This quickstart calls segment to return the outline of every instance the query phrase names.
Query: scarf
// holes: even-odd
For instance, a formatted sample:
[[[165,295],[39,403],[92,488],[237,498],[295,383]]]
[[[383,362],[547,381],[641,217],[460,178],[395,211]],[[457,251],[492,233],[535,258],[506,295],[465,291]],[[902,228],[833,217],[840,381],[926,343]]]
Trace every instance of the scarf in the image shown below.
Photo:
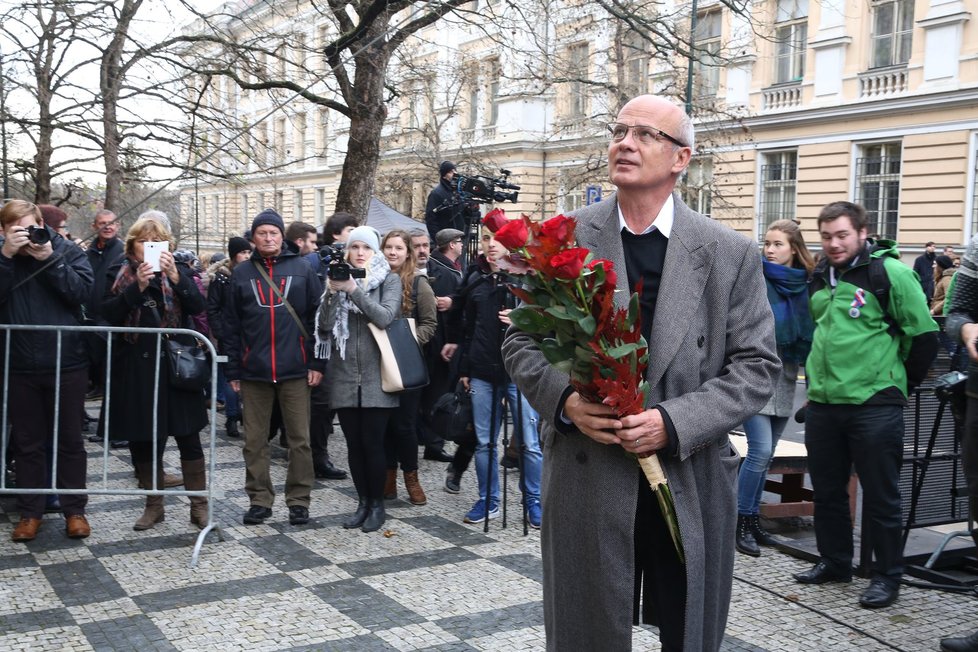
[[[182,328],[183,317],[181,309],[174,299],[173,291],[168,278],[165,274],[161,274],[159,282],[163,297],[163,311],[157,311],[160,317],[160,328]],[[138,282],[135,271],[140,263],[128,257],[126,263],[122,265],[111,288],[111,294],[120,294],[131,285]],[[144,302],[135,306],[126,317],[121,325],[132,328],[140,326],[141,314],[141,307],[148,304]],[[138,336],[134,333],[127,333],[122,337],[129,342],[135,342]],[[150,281],[150,285],[154,285],[155,279]]]
[[[814,328],[809,306],[808,285],[808,276],[806,270],[783,266],[763,259],[763,271],[766,282],[768,299],[775,319],[776,340],[782,361],[797,364],[804,364],[811,347]]]
[[[325,332],[325,340],[321,334],[321,328],[317,327],[315,337],[315,353],[316,357],[329,360],[331,356],[331,349],[335,347],[339,354],[341,359],[345,359],[346,344],[349,338],[349,312],[358,313],[362,312],[351,300],[349,295],[345,292],[340,292],[330,299],[336,303],[335,319],[331,330]],[[356,281],[364,292],[368,293],[382,284],[390,272],[390,266],[385,257],[379,253],[375,253],[368,262],[366,278]],[[328,305],[330,300],[328,287],[320,303],[320,311],[328,310]],[[317,325],[325,321],[320,314],[317,318]]]

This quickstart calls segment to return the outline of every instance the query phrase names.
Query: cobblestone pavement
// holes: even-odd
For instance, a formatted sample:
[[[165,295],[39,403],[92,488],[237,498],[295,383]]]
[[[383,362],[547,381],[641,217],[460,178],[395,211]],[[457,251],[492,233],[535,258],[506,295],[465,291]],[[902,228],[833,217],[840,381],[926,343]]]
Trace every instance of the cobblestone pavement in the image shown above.
[[[281,494],[285,473],[284,451],[276,448],[271,473],[280,494],[271,519],[263,526],[245,527],[240,519],[247,506],[240,440],[227,440],[219,429],[215,486],[223,492],[214,507],[226,541],[210,535],[195,570],[188,567],[197,531],[189,523],[186,497],[166,498],[167,519],[149,531],[134,532],[131,526],[141,509],[141,497],[93,496],[88,506],[93,535],[82,542],[66,539],[60,515],[48,514],[36,541],[17,545],[8,539],[18,516],[8,495],[0,504],[0,650],[217,650],[543,650],[539,531],[523,533],[516,474],[508,474],[509,518],[491,521],[489,531],[460,521],[476,497],[474,471],[466,473],[459,496],[443,491],[445,464],[421,461],[421,479],[430,500],[423,508],[410,505],[399,482],[400,499],[388,502],[388,524],[378,533],[341,529],[340,520],[356,506],[352,481],[316,481],[309,525],[290,527]],[[978,629],[978,604],[974,597],[906,587],[894,607],[877,611],[862,610],[856,603],[866,580],[816,587],[797,585],[790,576],[810,564],[767,549],[759,559],[737,555],[733,596],[723,650],[937,650],[940,636]],[[125,451],[111,450],[107,472],[109,487],[135,487]],[[102,481],[102,444],[90,444],[90,489]],[[635,650],[659,650],[654,628],[634,629]],[[329,442],[335,461],[342,467],[346,449],[339,431]],[[174,450],[166,457],[168,469],[179,468]]]

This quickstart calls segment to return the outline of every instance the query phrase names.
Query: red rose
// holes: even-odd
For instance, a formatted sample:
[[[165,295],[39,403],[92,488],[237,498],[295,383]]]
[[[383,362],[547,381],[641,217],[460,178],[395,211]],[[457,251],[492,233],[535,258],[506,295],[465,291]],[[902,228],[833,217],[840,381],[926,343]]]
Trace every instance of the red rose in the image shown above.
[[[594,259],[586,265],[588,269],[593,270],[599,266],[603,268],[605,273],[605,282],[611,289],[613,291],[617,283],[617,275],[614,269],[612,262],[606,259]]]
[[[589,253],[588,249],[580,247],[569,248],[554,255],[550,260],[550,266],[553,277],[572,280],[578,278],[584,266],[584,261]]]
[[[495,232],[494,237],[502,246],[509,250],[513,250],[522,248],[526,245],[529,235],[529,231],[523,219],[517,219],[513,220],[508,220]]]
[[[483,219],[482,223],[488,230],[496,234],[508,221],[505,216],[505,211],[500,208],[493,208]]]
[[[558,215],[545,221],[541,225],[541,237],[558,241],[561,245],[566,246],[572,244],[576,222],[573,218],[569,218],[562,215]]]

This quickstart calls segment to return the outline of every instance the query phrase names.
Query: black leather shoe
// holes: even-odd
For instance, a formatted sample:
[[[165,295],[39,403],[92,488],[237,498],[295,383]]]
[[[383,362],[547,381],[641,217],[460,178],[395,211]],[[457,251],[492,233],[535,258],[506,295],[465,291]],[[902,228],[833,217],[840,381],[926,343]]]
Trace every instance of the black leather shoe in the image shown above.
[[[308,508],[298,505],[289,506],[289,521],[291,525],[303,525],[309,523],[309,513]]]
[[[230,438],[239,438],[240,436],[237,419],[233,418],[226,419],[226,435]]]
[[[266,519],[272,517],[272,509],[270,508],[256,505],[252,505],[244,516],[242,521],[246,525],[254,525],[263,524]]]
[[[442,449],[428,449],[426,448],[423,455],[423,459],[428,460],[442,462],[449,462],[453,461],[454,457],[446,452]]]
[[[839,582],[846,583],[851,582],[852,577],[851,572],[847,573],[841,573],[833,570],[824,562],[820,561],[814,567],[807,571],[800,573],[794,574],[793,578],[800,583],[805,584],[822,584],[832,582]]]
[[[347,519],[342,522],[342,527],[345,529],[352,529],[361,527],[367,517],[369,511],[368,500],[364,497],[359,497],[358,502],[358,506],[355,512]]]
[[[320,479],[341,480],[347,478],[348,475],[346,471],[337,468],[331,461],[327,460],[324,462],[319,462],[315,463],[314,468],[315,477]]]
[[[891,584],[882,579],[877,578],[872,580],[869,586],[860,598],[859,603],[861,607],[873,609],[887,607],[895,602],[899,593],[899,584]]]
[[[942,652],[978,652],[978,631],[970,635],[961,637],[952,637],[941,639],[940,644]]]

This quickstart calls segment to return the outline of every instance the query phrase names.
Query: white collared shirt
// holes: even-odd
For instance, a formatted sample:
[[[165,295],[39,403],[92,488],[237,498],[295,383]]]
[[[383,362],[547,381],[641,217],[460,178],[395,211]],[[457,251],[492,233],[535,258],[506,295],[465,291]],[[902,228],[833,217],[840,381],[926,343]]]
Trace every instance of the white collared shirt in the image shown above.
[[[672,194],[670,194],[650,226],[639,234],[635,234],[627,225],[621,209],[620,204],[618,205],[619,227],[619,231],[625,230],[635,235],[643,235],[651,232],[657,229],[668,239],[670,236],[674,218],[674,200]]]

